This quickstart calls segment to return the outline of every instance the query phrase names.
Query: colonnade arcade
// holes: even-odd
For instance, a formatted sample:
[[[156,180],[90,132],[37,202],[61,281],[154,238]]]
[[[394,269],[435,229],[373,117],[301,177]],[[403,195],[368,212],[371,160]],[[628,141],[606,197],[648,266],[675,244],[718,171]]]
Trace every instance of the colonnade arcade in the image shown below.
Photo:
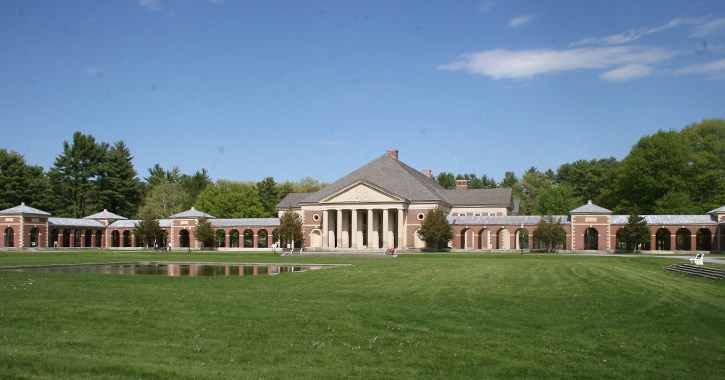
[[[407,210],[402,207],[383,207],[336,208],[317,211],[307,211],[321,216],[322,220],[321,228],[314,228],[309,235],[310,247],[317,248],[384,249],[396,248],[406,246],[407,242],[405,228]]]

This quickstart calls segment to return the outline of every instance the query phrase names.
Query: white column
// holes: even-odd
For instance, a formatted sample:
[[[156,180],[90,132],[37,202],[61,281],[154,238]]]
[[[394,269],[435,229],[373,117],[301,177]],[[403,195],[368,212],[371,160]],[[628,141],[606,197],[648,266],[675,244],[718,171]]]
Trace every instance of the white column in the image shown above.
[[[358,214],[356,209],[352,209],[354,210],[351,210],[351,227],[350,231],[351,239],[351,248],[358,248]]]
[[[368,208],[367,213],[367,248],[371,248],[374,247],[373,238],[373,210]]]
[[[342,210],[342,248],[349,248],[351,239],[350,238],[350,223],[348,217],[348,212],[350,211]]]
[[[406,247],[406,245],[405,230],[404,226],[405,220],[404,211],[401,207],[398,210],[398,248],[402,248]]]
[[[337,248],[341,248],[342,246],[342,210],[338,208],[336,216],[336,236],[335,236],[337,244]]]
[[[382,220],[383,218],[382,235],[382,240],[383,248],[389,248],[389,243],[388,239],[389,235],[389,214],[388,209],[383,209]]]
[[[324,210],[322,214],[323,214],[322,233],[322,247],[328,247],[329,245],[328,235],[329,225],[329,214],[328,210]]]

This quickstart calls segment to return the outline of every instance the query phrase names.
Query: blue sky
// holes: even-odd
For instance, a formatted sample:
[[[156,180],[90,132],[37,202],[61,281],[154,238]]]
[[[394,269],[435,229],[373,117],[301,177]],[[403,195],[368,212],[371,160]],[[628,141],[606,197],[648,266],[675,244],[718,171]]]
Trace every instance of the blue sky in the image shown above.
[[[717,1],[241,1],[226,0],[24,1],[4,0],[0,6],[0,147],[23,154],[29,163],[49,168],[75,130],[109,143],[123,139],[130,148],[140,177],[157,162],[167,169],[177,165],[185,174],[206,167],[214,180],[257,181],[272,175],[278,182],[310,176],[329,183],[384,153],[386,149],[399,149],[401,160],[417,169],[485,174],[500,180],[509,169],[519,175],[531,165],[543,170],[576,160],[610,157],[622,160],[640,136],[682,127],[705,118],[725,117],[725,2]]]

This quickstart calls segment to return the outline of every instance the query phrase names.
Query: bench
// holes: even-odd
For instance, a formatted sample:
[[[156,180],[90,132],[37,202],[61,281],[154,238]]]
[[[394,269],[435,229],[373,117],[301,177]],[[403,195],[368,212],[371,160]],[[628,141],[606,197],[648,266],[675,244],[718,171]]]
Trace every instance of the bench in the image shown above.
[[[690,259],[690,263],[692,264],[699,265],[704,265],[704,254],[700,253],[696,254],[695,258]]]

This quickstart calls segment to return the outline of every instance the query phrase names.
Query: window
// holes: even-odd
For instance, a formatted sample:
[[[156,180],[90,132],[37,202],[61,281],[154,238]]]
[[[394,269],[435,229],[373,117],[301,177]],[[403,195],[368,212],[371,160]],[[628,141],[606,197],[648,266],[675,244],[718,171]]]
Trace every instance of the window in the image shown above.
[[[419,213],[417,216],[418,221],[419,220],[423,220],[425,216],[423,213]]]
[[[320,218],[319,214],[314,214],[312,218],[315,221],[319,221],[320,219]]]

